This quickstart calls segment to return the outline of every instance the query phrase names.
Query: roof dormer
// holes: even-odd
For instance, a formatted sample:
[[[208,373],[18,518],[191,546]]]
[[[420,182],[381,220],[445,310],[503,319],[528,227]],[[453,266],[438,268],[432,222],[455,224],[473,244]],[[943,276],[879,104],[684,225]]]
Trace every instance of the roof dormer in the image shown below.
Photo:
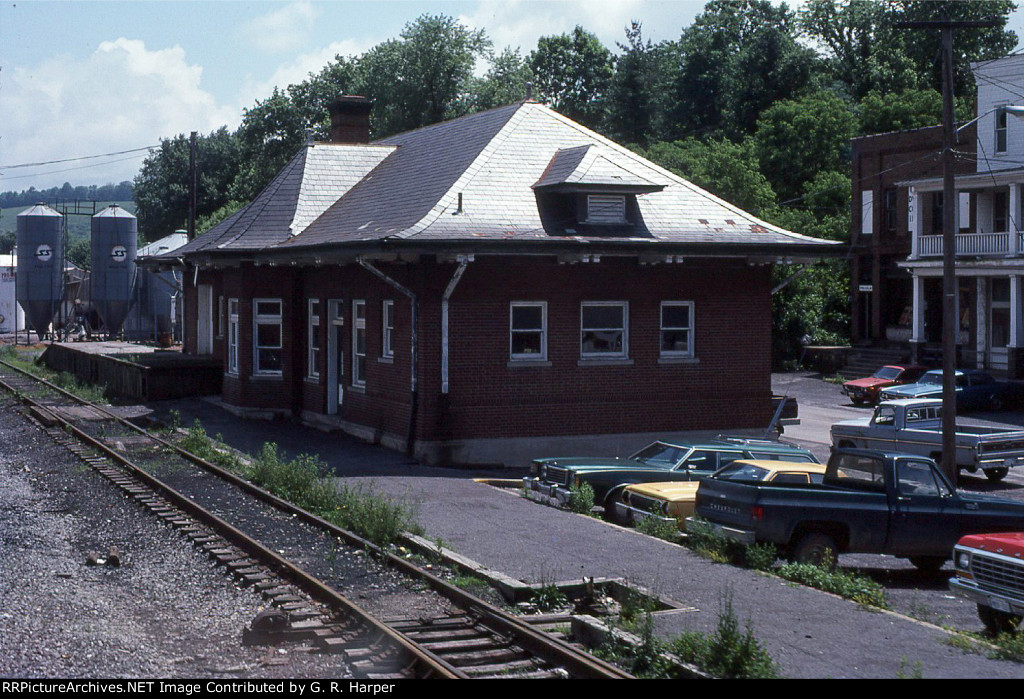
[[[661,191],[666,186],[635,174],[616,162],[612,154],[600,146],[591,144],[557,151],[542,176],[533,186],[542,218],[553,225],[546,226],[550,232],[572,235],[603,235],[621,233],[623,228],[635,227],[640,224],[636,195]]]

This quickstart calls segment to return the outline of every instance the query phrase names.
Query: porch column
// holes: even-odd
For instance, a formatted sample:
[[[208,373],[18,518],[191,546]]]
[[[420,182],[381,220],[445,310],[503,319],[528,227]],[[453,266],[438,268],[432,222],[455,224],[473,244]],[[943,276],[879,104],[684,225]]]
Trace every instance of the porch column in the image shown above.
[[[925,309],[924,278],[918,274],[914,274],[913,279],[913,308],[912,331],[910,342],[915,343],[923,343],[925,339]]]
[[[919,256],[919,238],[921,234],[922,219],[920,215],[920,211],[921,195],[915,187],[908,188],[908,228],[911,235],[911,250],[910,259],[917,259]],[[915,299],[915,313],[916,313],[917,304]],[[916,300],[916,287],[915,285],[915,298]],[[915,337],[919,336],[915,331]]]
[[[1020,251],[1020,237],[1019,230],[1022,226],[1019,220],[1021,209],[1020,204],[1021,200],[1020,189],[1020,185],[1012,182],[1009,186],[1009,214],[1008,218],[1009,222],[1009,244],[1008,257],[1015,257],[1019,255]],[[1011,281],[1011,289],[1013,285]]]
[[[1021,306],[1022,298],[1022,277],[1018,275],[1010,275],[1010,313],[1009,348],[1020,348],[1024,347],[1024,323],[1022,323],[1022,310]]]
[[[975,331],[977,352],[976,357],[976,368],[983,369],[987,362],[988,347],[987,343],[989,310],[986,278],[978,276],[976,280],[976,326]]]

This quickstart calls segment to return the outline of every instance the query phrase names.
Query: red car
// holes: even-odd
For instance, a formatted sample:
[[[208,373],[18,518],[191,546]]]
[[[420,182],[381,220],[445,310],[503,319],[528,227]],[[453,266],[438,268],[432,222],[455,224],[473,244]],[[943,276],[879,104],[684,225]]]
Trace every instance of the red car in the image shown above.
[[[915,383],[928,368],[916,365],[888,365],[880,368],[870,377],[848,381],[844,383],[842,389],[844,394],[848,395],[854,404],[873,404],[877,402],[881,390],[894,385]]]

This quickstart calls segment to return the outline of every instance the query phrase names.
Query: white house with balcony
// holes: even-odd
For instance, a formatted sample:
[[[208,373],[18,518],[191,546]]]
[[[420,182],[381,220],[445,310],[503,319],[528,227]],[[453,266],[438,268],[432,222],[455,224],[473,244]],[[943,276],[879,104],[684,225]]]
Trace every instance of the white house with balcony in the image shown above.
[[[1024,54],[972,64],[977,86],[977,138],[959,143],[958,158],[976,162],[972,172],[955,177],[956,259],[958,338],[959,364],[988,369],[1014,377],[1024,376],[1024,323],[1021,316],[1024,299],[1024,218],[1021,199],[1024,179]],[[942,228],[943,184],[941,176],[923,179],[900,181],[898,185],[907,189],[908,219],[912,249],[906,261],[898,265],[912,273],[913,307],[910,341],[919,359],[931,347],[940,344],[943,300],[942,287],[944,240]]]

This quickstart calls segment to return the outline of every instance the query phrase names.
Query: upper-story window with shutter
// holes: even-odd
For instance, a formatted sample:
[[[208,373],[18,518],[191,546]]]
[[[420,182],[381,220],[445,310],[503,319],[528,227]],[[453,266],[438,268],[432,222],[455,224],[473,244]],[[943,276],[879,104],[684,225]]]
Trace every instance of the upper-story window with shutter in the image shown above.
[[[587,211],[586,224],[622,224],[626,222],[626,195],[602,195],[592,194],[587,196]]]

